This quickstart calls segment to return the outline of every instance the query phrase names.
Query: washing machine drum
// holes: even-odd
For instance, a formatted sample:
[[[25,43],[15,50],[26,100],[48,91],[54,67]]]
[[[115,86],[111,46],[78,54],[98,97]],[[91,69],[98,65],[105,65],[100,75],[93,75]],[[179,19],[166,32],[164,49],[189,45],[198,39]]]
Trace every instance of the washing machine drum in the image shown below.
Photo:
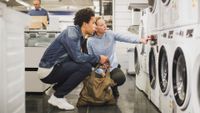
[[[159,68],[158,66],[159,70],[158,69],[159,73],[159,84],[162,92],[165,93],[167,89],[168,83],[168,79],[169,81],[168,76],[168,61],[166,51],[164,47],[162,46],[160,50],[159,59]]]
[[[185,101],[186,97],[187,85],[188,85],[187,80],[187,70],[185,58],[183,53],[181,49],[182,48],[177,48],[177,49],[174,56],[173,65],[173,75],[172,79],[173,83],[173,91],[176,102],[179,106],[182,106]]]
[[[156,62],[154,52],[152,48],[149,54],[149,72],[150,84],[152,89],[155,89],[156,83]]]

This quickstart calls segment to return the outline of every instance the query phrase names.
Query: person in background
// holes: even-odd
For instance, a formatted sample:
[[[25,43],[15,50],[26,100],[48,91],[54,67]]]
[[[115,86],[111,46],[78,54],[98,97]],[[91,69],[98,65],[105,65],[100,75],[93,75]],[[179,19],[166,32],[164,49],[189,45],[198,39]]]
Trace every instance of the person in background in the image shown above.
[[[41,0],[33,0],[34,9],[31,10],[27,13],[31,16],[47,16],[47,20],[49,24],[49,16],[47,11],[43,8],[41,8]]]
[[[38,74],[40,78],[41,81],[48,84],[53,84],[51,88],[49,88],[46,92],[47,95],[50,95],[50,99],[47,102],[61,109],[69,110],[73,110],[74,106],[68,103],[66,99],[64,96],[70,93],[85,77],[89,75],[92,70],[92,65],[97,63],[104,64],[108,59],[109,58],[103,55],[87,54],[82,51],[82,49],[86,39],[84,37],[87,35],[91,35],[94,31],[96,26],[95,23],[95,15],[94,11],[90,8],[85,8],[80,10],[75,14],[74,23],[75,26],[69,26],[63,31],[61,33],[49,46],[44,53],[39,64]]]
[[[116,46],[116,41],[131,43],[142,43],[146,44],[148,40],[147,38],[140,38],[140,39],[131,35],[124,35],[112,32],[111,30],[107,30],[107,26],[105,22],[102,18],[98,17],[97,19],[96,17],[96,31],[94,35],[88,39],[87,44],[88,54],[93,55],[103,55],[108,56],[110,63],[110,73],[111,77],[117,85],[111,88],[114,96],[116,98],[120,97],[119,96],[118,86],[122,85],[125,81],[126,80],[125,75],[120,68],[119,64],[117,60],[116,51],[115,44]],[[103,72],[99,70],[98,70],[96,71]]]

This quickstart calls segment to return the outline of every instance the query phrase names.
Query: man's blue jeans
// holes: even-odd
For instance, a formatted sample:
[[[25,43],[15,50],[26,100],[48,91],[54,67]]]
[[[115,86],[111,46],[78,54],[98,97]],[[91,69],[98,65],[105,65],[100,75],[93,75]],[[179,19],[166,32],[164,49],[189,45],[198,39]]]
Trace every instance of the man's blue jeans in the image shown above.
[[[54,89],[57,91],[53,95],[59,98],[62,98],[74,89],[80,82],[84,80],[84,78],[90,74],[91,72],[92,67],[91,64],[87,63],[76,63],[72,61],[69,61],[65,62],[55,65],[52,71],[46,78],[42,79],[41,80],[45,83],[51,84],[55,84],[53,88]]]

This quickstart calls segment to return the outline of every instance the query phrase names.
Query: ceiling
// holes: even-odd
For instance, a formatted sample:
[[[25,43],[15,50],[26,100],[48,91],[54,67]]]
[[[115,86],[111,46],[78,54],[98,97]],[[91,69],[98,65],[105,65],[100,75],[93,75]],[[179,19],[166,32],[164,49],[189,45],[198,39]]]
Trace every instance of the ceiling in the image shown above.
[[[84,7],[94,7],[93,2],[95,0],[41,0],[41,6],[46,9],[49,10],[77,10]],[[1,1],[7,4],[7,6],[11,7],[17,10],[27,10],[31,8],[32,6],[32,1],[34,0],[18,0],[18,1],[22,1],[28,4],[30,6],[26,7],[23,5],[19,3],[18,4],[17,0],[0,0]]]

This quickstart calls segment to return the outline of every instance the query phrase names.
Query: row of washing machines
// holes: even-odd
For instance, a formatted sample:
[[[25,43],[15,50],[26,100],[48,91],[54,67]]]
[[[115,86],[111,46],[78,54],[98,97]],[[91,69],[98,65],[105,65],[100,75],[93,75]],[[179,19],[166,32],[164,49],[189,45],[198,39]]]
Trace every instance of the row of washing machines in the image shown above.
[[[147,95],[147,96],[158,109],[163,113],[200,113],[200,53],[199,49],[200,45],[200,0],[152,0],[151,6],[145,9],[141,12],[140,31],[140,37],[150,37],[152,40],[146,45],[139,45],[135,46],[134,51],[134,65],[136,76],[136,86]]]

